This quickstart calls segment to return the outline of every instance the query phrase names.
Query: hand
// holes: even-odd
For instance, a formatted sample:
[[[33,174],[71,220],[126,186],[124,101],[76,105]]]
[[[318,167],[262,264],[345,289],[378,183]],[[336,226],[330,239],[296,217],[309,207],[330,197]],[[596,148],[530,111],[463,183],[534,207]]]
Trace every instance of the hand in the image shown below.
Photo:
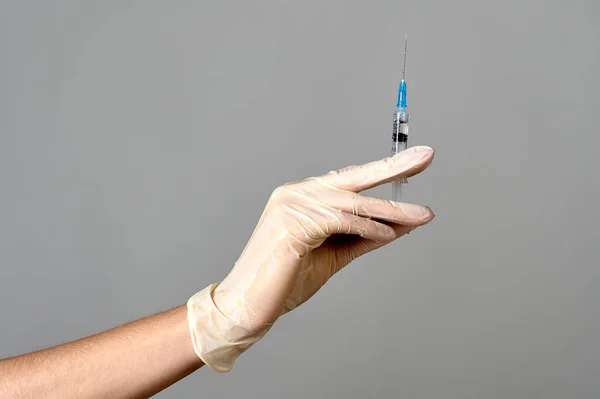
[[[433,160],[434,152],[430,147],[413,147],[393,157],[359,166],[353,166],[318,177],[284,185],[274,191],[249,242],[232,271],[221,283],[215,284],[191,298],[188,304],[190,324],[197,354],[210,366],[219,371],[229,371],[236,357],[265,334],[278,317],[302,304],[315,294],[333,275],[356,258],[389,243],[414,229],[431,221],[434,215],[428,207],[384,200],[365,196],[358,192],[404,177],[410,177],[426,169]]]

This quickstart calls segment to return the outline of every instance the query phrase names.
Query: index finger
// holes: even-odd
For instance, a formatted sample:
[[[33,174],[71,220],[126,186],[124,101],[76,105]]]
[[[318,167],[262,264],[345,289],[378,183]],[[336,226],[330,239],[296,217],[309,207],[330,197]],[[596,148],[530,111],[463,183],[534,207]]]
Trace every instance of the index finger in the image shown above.
[[[337,188],[349,191],[358,192],[372,188],[398,179],[402,177],[411,177],[423,171],[431,164],[435,152],[431,147],[425,146],[416,146],[403,151],[391,157],[361,165],[350,166],[339,170],[330,172],[320,177],[321,180]]]

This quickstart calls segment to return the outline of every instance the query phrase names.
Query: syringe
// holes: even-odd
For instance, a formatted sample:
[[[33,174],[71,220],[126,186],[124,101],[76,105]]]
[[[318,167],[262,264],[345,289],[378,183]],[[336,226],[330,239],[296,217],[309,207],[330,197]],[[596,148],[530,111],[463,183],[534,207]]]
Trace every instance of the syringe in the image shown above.
[[[391,152],[392,156],[406,149],[407,149],[409,122],[409,115],[407,111],[406,95],[407,91],[405,79],[407,47],[407,38],[405,35],[404,60],[402,75],[402,79],[399,86],[397,108],[394,117],[392,139],[393,140]],[[393,197],[393,201],[398,201],[401,195],[402,188],[402,184],[407,183],[406,178],[400,178],[392,183]]]

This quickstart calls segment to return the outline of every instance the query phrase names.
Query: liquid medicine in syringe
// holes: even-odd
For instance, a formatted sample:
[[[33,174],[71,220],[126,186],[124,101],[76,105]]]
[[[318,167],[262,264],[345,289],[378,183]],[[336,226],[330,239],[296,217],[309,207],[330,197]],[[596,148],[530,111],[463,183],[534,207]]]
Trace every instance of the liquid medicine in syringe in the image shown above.
[[[406,149],[407,149],[408,134],[409,124],[409,117],[408,113],[404,112],[395,112],[394,115],[393,129],[392,136],[392,143],[391,154],[392,156]]]

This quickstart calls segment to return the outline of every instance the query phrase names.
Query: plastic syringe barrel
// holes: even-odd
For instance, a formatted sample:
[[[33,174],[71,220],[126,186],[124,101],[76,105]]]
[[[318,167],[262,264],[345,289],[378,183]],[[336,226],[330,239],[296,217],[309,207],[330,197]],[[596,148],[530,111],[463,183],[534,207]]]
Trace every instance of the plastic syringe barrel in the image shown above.
[[[393,130],[392,135],[391,157],[402,151],[407,150],[408,141],[409,119],[409,115],[406,109],[399,107],[394,114]],[[407,182],[406,178],[400,178],[392,183],[393,189],[393,200],[396,201],[400,198],[402,184]]]

